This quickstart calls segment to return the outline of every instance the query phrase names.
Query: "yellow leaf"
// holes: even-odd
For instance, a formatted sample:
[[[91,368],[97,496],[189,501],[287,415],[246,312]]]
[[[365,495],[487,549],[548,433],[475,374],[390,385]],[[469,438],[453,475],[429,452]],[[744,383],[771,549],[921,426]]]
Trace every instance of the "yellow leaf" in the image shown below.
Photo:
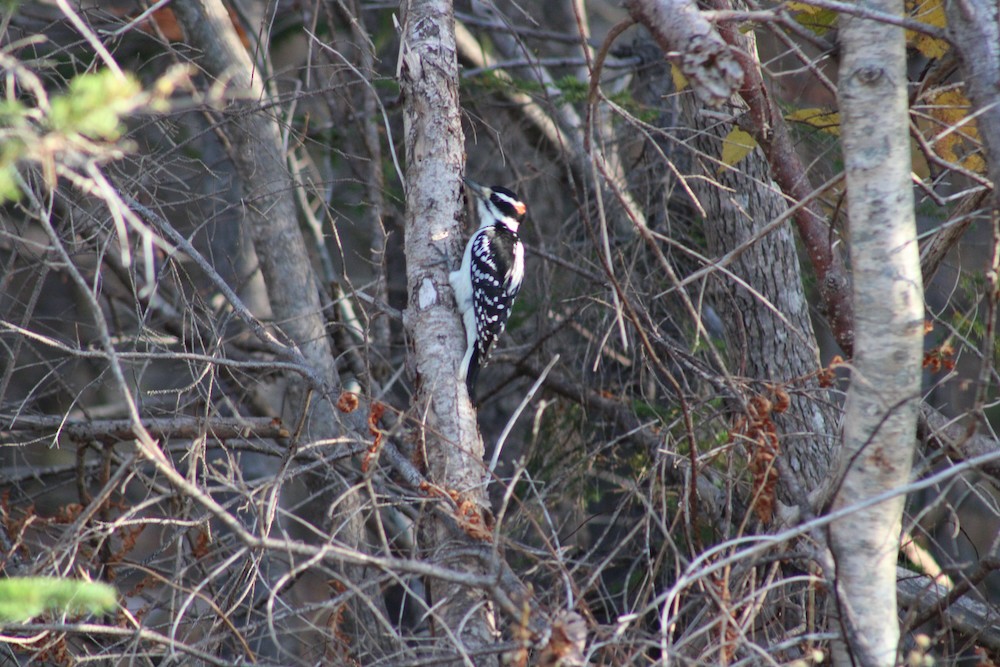
[[[906,4],[907,12],[911,18],[915,19],[926,25],[944,29],[947,25],[947,20],[942,0],[907,0]]]
[[[925,155],[916,140],[911,139],[911,169],[918,178],[923,179],[929,178],[931,174],[930,166]]]
[[[809,14],[815,14],[821,11],[820,7],[803,2],[792,1],[785,3],[785,7],[792,12],[799,12]]]
[[[671,74],[676,92],[679,92],[687,88],[688,84],[687,79],[676,64],[671,63]]]
[[[935,92],[927,97],[930,105],[929,111],[931,115],[945,123],[951,125],[963,120],[968,114],[971,104],[962,91],[955,88]],[[965,128],[974,127],[974,124],[968,124]]]
[[[748,133],[738,128],[732,130],[724,139],[721,160],[724,166],[734,166],[753,150],[757,145],[757,141]]]
[[[969,155],[962,159],[961,163],[964,168],[970,171],[981,174],[985,174],[986,170],[986,165],[981,153],[977,152]]]
[[[921,33],[916,35],[913,44],[924,56],[930,59],[934,59],[943,57],[949,48],[948,42]]]
[[[945,28],[947,24],[946,16],[942,0],[907,0],[906,7],[908,16],[929,26],[940,28]],[[915,47],[927,58],[941,58],[947,51],[950,45],[944,40],[935,38],[923,33],[907,30],[906,39],[908,44]]]
[[[837,13],[832,10],[822,8],[802,2],[785,2],[785,7],[791,14],[793,19],[818,35],[823,35],[829,31],[837,19]]]
[[[787,115],[786,119],[790,121],[798,121],[809,125],[819,130],[838,137],[840,133],[840,120],[839,113],[825,110],[820,108],[806,108],[804,109],[799,109]]]
[[[930,117],[938,121],[937,123],[918,123],[927,139],[933,142],[931,146],[935,153],[948,162],[959,164],[965,168],[978,173],[985,173],[985,167],[978,128],[974,120],[968,120],[971,104],[961,90],[953,88],[927,95],[928,106],[926,111]]]

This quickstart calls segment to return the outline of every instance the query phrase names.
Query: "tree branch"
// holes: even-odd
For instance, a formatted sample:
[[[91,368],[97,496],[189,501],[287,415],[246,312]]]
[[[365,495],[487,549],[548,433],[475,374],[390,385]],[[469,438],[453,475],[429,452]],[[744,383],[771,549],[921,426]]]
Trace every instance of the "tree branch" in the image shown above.
[[[181,0],[172,6],[190,42],[201,50],[201,60],[211,78],[226,82],[237,95],[231,99],[227,114],[229,122],[223,126],[232,146],[231,157],[242,186],[246,220],[263,275],[275,320],[324,384],[317,400],[310,400],[311,388],[293,378],[287,395],[285,420],[289,423],[305,414],[303,439],[328,442],[342,430],[330,397],[339,394],[339,379],[326,330],[314,273],[298,222],[293,182],[286,162],[284,144],[277,120],[265,114],[259,105],[268,98],[259,71],[240,42],[227,11],[220,0]],[[307,482],[319,496],[311,508],[315,525],[323,525],[329,505],[337,508],[346,543],[361,551],[366,543],[362,499],[347,481],[334,473],[332,485],[328,475],[307,475]],[[355,598],[348,621],[360,629],[376,627],[372,608]],[[372,638],[371,633],[357,632],[358,644],[351,647],[362,655],[387,651],[386,638]],[[363,569],[347,567],[342,575],[349,581],[364,582]],[[378,607],[382,598],[376,593],[370,596],[370,603]],[[332,503],[331,493],[339,495],[338,502]]]
[[[688,0],[668,0],[653,2],[642,0],[627,0],[625,6],[634,20],[648,28],[665,54],[675,61],[701,102],[716,107],[726,103],[736,91],[745,73],[721,36],[703,16],[695,3]]]

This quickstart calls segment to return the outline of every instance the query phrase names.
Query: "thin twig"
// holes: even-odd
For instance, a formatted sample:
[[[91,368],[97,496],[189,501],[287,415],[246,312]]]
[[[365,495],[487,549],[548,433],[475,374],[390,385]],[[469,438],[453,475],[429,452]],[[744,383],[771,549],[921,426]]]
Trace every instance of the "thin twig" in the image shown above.
[[[553,357],[537,378],[509,418],[496,443],[488,468],[489,473],[492,475],[496,468],[504,445],[506,440],[517,421],[520,415],[531,400],[555,364],[559,361],[560,356],[557,352]]]

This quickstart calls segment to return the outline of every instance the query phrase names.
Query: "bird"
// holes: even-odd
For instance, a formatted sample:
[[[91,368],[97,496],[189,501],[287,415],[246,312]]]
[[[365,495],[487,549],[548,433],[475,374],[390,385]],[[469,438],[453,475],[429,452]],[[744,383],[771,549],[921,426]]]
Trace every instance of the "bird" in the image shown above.
[[[501,186],[485,187],[469,179],[464,179],[466,189],[476,200],[479,226],[467,243],[460,268],[449,273],[449,279],[466,332],[466,351],[459,370],[459,379],[465,381],[470,398],[475,403],[474,391],[480,368],[487,363],[490,351],[505,328],[516,297],[521,289],[524,276],[524,250],[518,232],[527,210],[525,203],[511,190]]]

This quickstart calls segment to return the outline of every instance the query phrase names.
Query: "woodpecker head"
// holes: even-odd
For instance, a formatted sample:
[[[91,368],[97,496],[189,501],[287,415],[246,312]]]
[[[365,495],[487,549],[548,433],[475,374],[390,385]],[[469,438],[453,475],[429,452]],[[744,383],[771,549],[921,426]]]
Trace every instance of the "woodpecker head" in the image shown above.
[[[463,180],[467,188],[476,198],[481,227],[497,224],[502,224],[513,232],[517,232],[519,226],[526,212],[526,205],[510,190],[501,186],[484,187],[468,179]]]

